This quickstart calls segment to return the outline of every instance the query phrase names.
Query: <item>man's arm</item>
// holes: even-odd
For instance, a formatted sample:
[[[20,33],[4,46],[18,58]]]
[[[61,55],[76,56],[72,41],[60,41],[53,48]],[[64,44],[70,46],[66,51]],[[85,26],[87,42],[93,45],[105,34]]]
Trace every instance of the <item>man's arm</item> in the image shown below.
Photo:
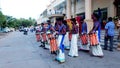
[[[105,37],[107,37],[108,33],[108,29],[109,25],[108,22],[105,26]]]

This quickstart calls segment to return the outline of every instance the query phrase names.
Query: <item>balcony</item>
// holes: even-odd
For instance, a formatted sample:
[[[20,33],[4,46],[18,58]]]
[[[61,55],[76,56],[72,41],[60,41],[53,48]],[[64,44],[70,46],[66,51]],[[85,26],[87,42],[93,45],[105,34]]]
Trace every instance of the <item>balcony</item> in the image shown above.
[[[63,17],[63,12],[61,11],[52,11],[48,13],[48,17],[50,18],[55,17]]]

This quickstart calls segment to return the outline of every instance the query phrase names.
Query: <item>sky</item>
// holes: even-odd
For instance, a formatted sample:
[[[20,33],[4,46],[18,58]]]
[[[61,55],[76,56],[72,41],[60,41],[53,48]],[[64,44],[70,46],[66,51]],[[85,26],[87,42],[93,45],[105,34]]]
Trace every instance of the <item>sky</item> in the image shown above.
[[[1,10],[4,15],[7,15],[12,16],[16,18],[24,18],[28,19],[29,17],[33,18],[38,19],[40,14],[48,7],[46,6],[50,4],[50,0],[0,0],[0,4]]]

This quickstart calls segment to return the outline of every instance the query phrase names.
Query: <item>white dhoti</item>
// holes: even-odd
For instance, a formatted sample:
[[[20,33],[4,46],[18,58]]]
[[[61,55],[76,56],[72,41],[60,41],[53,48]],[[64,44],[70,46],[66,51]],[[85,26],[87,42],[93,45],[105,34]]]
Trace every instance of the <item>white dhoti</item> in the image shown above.
[[[48,38],[52,37],[47,35],[52,33],[49,31],[47,31],[46,34],[46,40],[45,47],[46,49],[50,49],[50,39]]]
[[[101,47],[100,44],[99,40],[98,39],[98,31],[96,31],[97,39],[99,43],[99,45],[93,46],[91,46],[91,51],[92,55],[97,56],[103,56],[103,52]]]
[[[45,43],[45,48],[48,49],[50,49],[50,44],[49,46],[48,42]]]
[[[70,49],[70,45],[69,38],[68,34],[70,33],[66,32],[65,38],[63,44],[64,42],[65,49]]]
[[[56,58],[56,60],[60,62],[64,62],[65,60],[65,55],[63,49],[64,51],[64,46],[62,50],[61,48],[61,44],[62,45],[61,41],[65,40],[64,39],[63,35],[59,35],[58,38],[58,44],[59,52]]]
[[[77,34],[72,34],[71,44],[69,54],[69,56],[75,57],[73,56],[78,56],[78,51],[77,38]]]
[[[90,45],[89,44],[85,45],[80,44],[79,46],[81,50],[84,50],[89,51],[90,49]]]
[[[88,44],[84,44],[83,46],[82,41],[82,39],[80,37],[80,41],[79,48],[81,50],[89,51],[90,49],[90,45]],[[87,41],[89,44],[88,40]]]

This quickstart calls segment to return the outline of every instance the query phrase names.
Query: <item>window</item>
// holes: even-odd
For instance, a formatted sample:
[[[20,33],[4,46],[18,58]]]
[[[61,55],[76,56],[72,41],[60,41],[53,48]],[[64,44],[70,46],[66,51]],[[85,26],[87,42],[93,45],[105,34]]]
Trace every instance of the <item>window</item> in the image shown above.
[[[78,2],[80,2],[80,0],[75,0]]]
[[[102,8],[101,11],[101,16],[102,20],[107,20],[107,8]],[[98,10],[93,11],[98,14]]]

